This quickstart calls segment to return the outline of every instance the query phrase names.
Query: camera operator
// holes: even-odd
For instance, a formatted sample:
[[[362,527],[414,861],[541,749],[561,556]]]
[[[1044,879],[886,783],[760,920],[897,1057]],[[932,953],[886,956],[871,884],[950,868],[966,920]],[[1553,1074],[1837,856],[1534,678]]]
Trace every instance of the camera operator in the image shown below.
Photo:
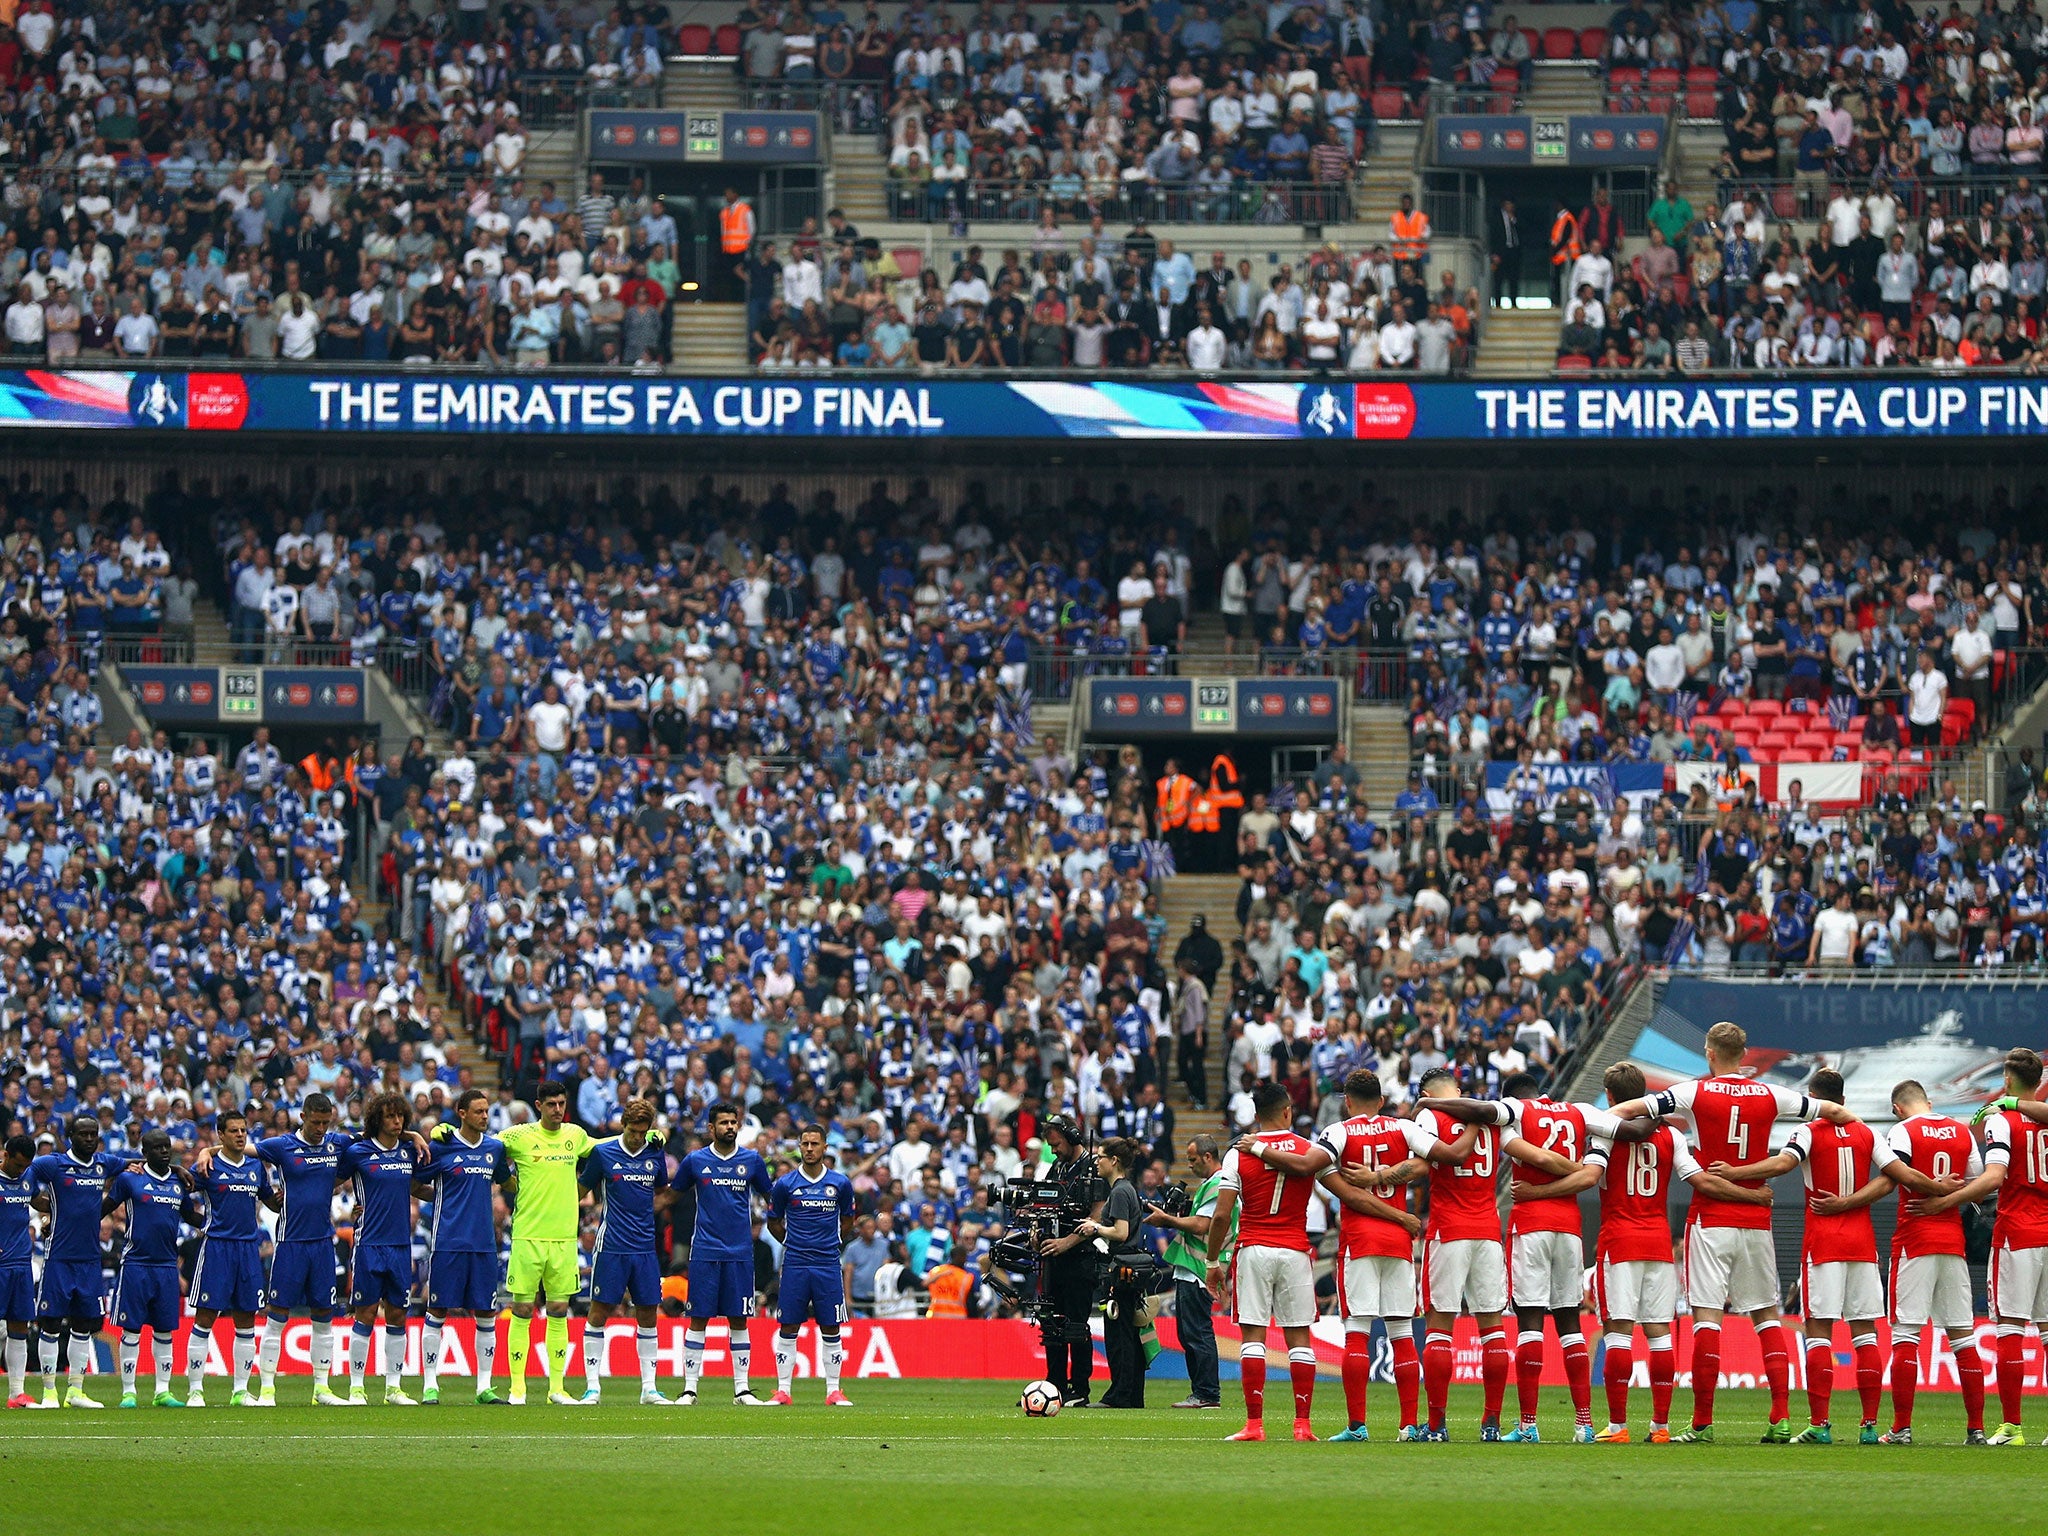
[[[1064,1408],[1089,1408],[1093,1353],[1089,1322],[1096,1287],[1097,1263],[1091,1235],[1076,1231],[1044,1240],[1040,1245],[1039,1296],[1047,1307],[1040,1320],[1046,1359],[1046,1379],[1061,1391]],[[1056,1161],[1039,1168],[1039,1179],[1057,1183],[1091,1219],[1101,1216],[1106,1192],[1099,1189],[1093,1161],[1082,1147],[1078,1122],[1063,1112],[1046,1118],[1040,1132]]]
[[[1104,1143],[1096,1157],[1097,1174],[1109,1185],[1099,1218],[1079,1223],[1078,1232],[1086,1238],[1102,1238],[1113,1260],[1105,1307],[1105,1349],[1111,1374],[1110,1388],[1100,1403],[1105,1408],[1143,1408],[1146,1363],[1140,1324],[1145,1315],[1145,1286],[1121,1278],[1117,1259],[1138,1249],[1143,1206],[1131,1173],[1144,1151],[1136,1141],[1119,1136]]]
[[[1207,1283],[1205,1241],[1218,1198],[1222,1154],[1215,1137],[1204,1134],[1191,1138],[1184,1149],[1189,1166],[1200,1182],[1192,1194],[1188,1215],[1173,1215],[1154,1205],[1144,1211],[1144,1223],[1174,1232],[1165,1255],[1174,1277],[1176,1325],[1190,1380],[1190,1395],[1174,1407],[1186,1409],[1220,1408],[1218,1357],[1212,1315],[1212,1299]],[[1228,1247],[1222,1261],[1229,1265]]]

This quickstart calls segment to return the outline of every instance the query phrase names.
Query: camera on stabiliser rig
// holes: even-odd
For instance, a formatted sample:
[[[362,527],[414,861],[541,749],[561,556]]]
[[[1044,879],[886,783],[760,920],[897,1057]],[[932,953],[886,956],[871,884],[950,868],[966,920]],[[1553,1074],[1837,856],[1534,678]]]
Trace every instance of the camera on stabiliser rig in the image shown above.
[[[1036,1282],[1043,1260],[1041,1249],[1044,1242],[1071,1235],[1081,1221],[1088,1219],[1102,1193],[1102,1181],[1085,1167],[1064,1180],[1051,1176],[1041,1179],[1011,1178],[992,1185],[990,1201],[1007,1211],[1008,1229],[991,1247],[987,1279],[991,1288],[1041,1321],[1058,1312]]]

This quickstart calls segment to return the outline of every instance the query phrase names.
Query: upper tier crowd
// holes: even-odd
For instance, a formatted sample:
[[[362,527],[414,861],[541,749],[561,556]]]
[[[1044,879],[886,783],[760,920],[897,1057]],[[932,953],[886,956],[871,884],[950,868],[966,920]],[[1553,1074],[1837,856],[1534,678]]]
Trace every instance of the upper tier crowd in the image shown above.
[[[1983,365],[2041,371],[2048,240],[2040,181],[2048,91],[2048,32],[2031,6],[1910,6],[1861,0],[1857,7],[1787,16],[1746,1],[1656,12],[1631,0],[1602,32],[1613,106],[1661,111],[1682,88],[1688,115],[1718,117],[1727,139],[1702,206],[1668,186],[1635,229],[1613,210],[1529,209],[1549,245],[1565,324],[1559,352],[1575,366],[1695,372],[1713,368],[1925,367],[1946,373]]]

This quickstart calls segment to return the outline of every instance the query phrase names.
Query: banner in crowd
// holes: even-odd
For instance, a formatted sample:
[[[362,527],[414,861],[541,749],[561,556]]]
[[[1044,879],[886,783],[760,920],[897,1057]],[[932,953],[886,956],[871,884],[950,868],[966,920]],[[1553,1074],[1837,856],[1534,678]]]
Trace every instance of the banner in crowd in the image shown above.
[[[1478,383],[1057,380],[935,379],[912,375],[697,377],[612,373],[449,370],[397,366],[353,372],[0,370],[0,429],[109,428],[319,433],[693,437],[1186,440],[1192,438],[1298,441],[1674,441],[1729,439],[1813,442],[1847,438],[1974,438],[2028,436],[2048,431],[2048,381],[2013,378],[1777,380]]]
[[[1620,797],[1636,806],[1663,793],[1665,768],[1659,763],[1541,763],[1525,766],[1512,762],[1488,762],[1486,782],[1488,807],[1497,814],[1510,815],[1522,800],[1533,797],[1545,809],[1568,791],[1583,790],[1604,807]]]
[[[1740,1023],[1748,1035],[1751,1066],[1767,1079],[1797,1087],[1820,1065],[1830,1066],[1844,1074],[1847,1105],[1868,1120],[1891,1121],[1890,1089],[1903,1078],[1922,1082],[1938,1112],[1967,1114],[1999,1090],[2001,1057],[2012,1045],[2042,1046],[2042,1020],[2048,1013],[2048,982],[2003,979],[1894,985],[1850,974],[1839,980],[1745,980],[1678,974],[1664,984],[1657,1011],[1628,1051],[1654,1086],[1705,1073],[1705,1031],[1721,1019]]]
[[[1044,1373],[1038,1326],[1020,1319],[856,1319],[844,1326],[844,1375],[848,1381],[972,1379],[1024,1383]],[[1751,1329],[1732,1326],[1724,1333],[1719,1384],[1730,1389],[1765,1385],[1761,1353]],[[1953,1349],[1937,1329],[1922,1340],[1922,1390],[1959,1391]],[[444,1326],[443,1376],[462,1379],[475,1373],[474,1326],[468,1319],[450,1319]],[[634,1322],[626,1316],[607,1326],[605,1373],[632,1383],[638,1378]],[[1481,1382],[1481,1354],[1476,1323],[1460,1317],[1454,1330],[1454,1379],[1463,1385]],[[303,1376],[311,1373],[311,1323],[297,1317],[285,1323],[279,1374]],[[1155,1386],[1187,1379],[1173,1318],[1157,1320],[1161,1352],[1147,1371]],[[1343,1359],[1346,1332],[1341,1318],[1323,1317],[1312,1329],[1321,1374],[1334,1377]],[[659,1323],[657,1374],[668,1377],[682,1374],[685,1320],[665,1317]],[[749,1325],[754,1381],[772,1379],[775,1321],[755,1318]],[[821,1343],[814,1324],[806,1324],[800,1334],[795,1374],[806,1381],[822,1375]],[[721,1320],[706,1335],[705,1375],[730,1377],[729,1336]],[[223,1377],[231,1371],[232,1327],[223,1319],[208,1338],[209,1373]],[[1216,1319],[1221,1376],[1235,1378],[1239,1335],[1234,1323]],[[423,1321],[414,1317],[407,1325],[403,1374],[417,1377],[423,1366]],[[2027,1389],[2048,1388],[2042,1345],[2031,1335],[2026,1339]],[[1675,1326],[1680,1388],[1690,1386],[1690,1322],[1681,1318]],[[1544,1384],[1561,1387],[1567,1380],[1556,1338],[1545,1337]],[[583,1377],[583,1319],[571,1317],[568,1376]],[[1391,1353],[1383,1327],[1375,1331],[1375,1376],[1391,1381]],[[383,1373],[386,1343],[380,1328],[371,1340],[370,1374]],[[1995,1352],[1995,1325],[1982,1318],[1977,1324],[1979,1342],[1988,1357]],[[1850,1361],[1846,1330],[1838,1325],[1837,1363]],[[1107,1381],[1098,1318],[1096,1380]],[[502,1317],[498,1356],[501,1372],[506,1355],[504,1335],[514,1320]],[[1646,1363],[1638,1353],[1633,1383],[1647,1388]],[[174,1368],[185,1371],[187,1343],[174,1345]],[[143,1352],[141,1370],[153,1370],[153,1335]],[[110,1371],[113,1363],[103,1341],[98,1348],[100,1369]],[[1803,1359],[1793,1358],[1793,1386],[1803,1385]],[[541,1373],[537,1353],[528,1370]],[[1594,1360],[1599,1373],[1604,1347]]]
[[[1859,804],[1864,798],[1866,764],[1856,762],[1806,761],[1769,764],[1744,763],[1741,770],[1745,780],[1756,784],[1763,799],[1774,804],[1789,801],[1796,783],[1801,800],[1810,804]],[[1680,796],[1689,796],[1695,785],[1704,785],[1711,796],[1715,792],[1719,766],[1708,762],[1692,762],[1675,765],[1675,787]]]

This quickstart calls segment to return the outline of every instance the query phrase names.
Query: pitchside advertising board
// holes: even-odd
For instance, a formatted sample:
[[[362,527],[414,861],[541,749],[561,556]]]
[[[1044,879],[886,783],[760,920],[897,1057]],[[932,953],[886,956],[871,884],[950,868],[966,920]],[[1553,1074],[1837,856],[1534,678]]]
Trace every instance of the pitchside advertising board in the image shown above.
[[[1482,383],[1320,379],[1298,382],[978,379],[954,382],[871,374],[782,379],[394,369],[353,374],[0,370],[0,432],[46,428],[318,434],[827,438],[1229,440],[1251,443],[1452,443],[1512,439],[1532,442],[2015,438],[2048,432],[2048,381],[2008,377],[1929,379],[1868,378]]]
[[[310,725],[362,723],[367,718],[364,679],[346,668],[179,667],[123,664],[119,672],[151,723]]]
[[[1020,1385],[1044,1373],[1040,1329],[1019,1319],[860,1319],[844,1325],[844,1374],[850,1381],[940,1379],[1007,1381]],[[1722,1340],[1719,1385],[1733,1389],[1765,1385],[1761,1354],[1750,1329],[1731,1326]],[[603,1374],[621,1379],[616,1392],[635,1391],[638,1375],[634,1323],[622,1317],[606,1328]],[[1959,1391],[1954,1353],[1938,1329],[1922,1339],[1922,1391]],[[464,1378],[474,1374],[475,1330],[469,1319],[449,1319],[443,1328],[443,1378]],[[212,1375],[231,1374],[232,1324],[223,1319],[209,1335],[192,1333],[172,1344],[174,1370],[183,1372],[192,1338],[204,1339]],[[311,1373],[311,1322],[294,1317],[283,1324],[280,1374],[303,1377]],[[1454,1380],[1465,1385],[1481,1382],[1481,1348],[1474,1320],[1460,1317],[1454,1328]],[[1342,1319],[1323,1316],[1312,1327],[1312,1341],[1323,1377],[1335,1376],[1345,1355],[1346,1333]],[[1187,1377],[1173,1318],[1161,1317],[1156,1324],[1162,1349],[1147,1371],[1155,1386]],[[682,1318],[658,1320],[657,1374],[681,1375],[686,1324]],[[814,1324],[805,1324],[799,1335],[794,1374],[806,1382],[823,1375],[822,1346]],[[705,1375],[730,1376],[730,1336],[722,1321],[714,1322],[706,1337]],[[1220,1315],[1215,1321],[1223,1378],[1236,1378],[1239,1329]],[[405,1334],[403,1373],[417,1376],[424,1366],[423,1319],[412,1318]],[[777,1324],[761,1318],[747,1325],[759,1382],[758,1362],[769,1360]],[[1545,1338],[1543,1382],[1555,1388],[1568,1382],[1555,1336]],[[1690,1387],[1690,1320],[1675,1323],[1680,1387]],[[2028,1389],[2044,1386],[2042,1345],[2031,1334],[2025,1341]],[[1374,1378],[1392,1381],[1391,1353],[1382,1324],[1374,1332]],[[582,1319],[571,1317],[567,1375],[583,1375]],[[370,1373],[382,1372],[388,1346],[381,1328],[371,1339]],[[1995,1329],[1987,1320],[1978,1321],[1979,1344],[1987,1354],[1995,1352]],[[1324,1412],[1336,1413],[1335,1382],[1325,1379],[1319,1398]],[[153,1371],[153,1335],[144,1345],[139,1369]],[[1647,1388],[1647,1365],[1637,1355],[1633,1385]],[[501,1319],[497,1359],[506,1359],[505,1337],[514,1321]],[[1596,1346],[1595,1379],[1604,1382],[1604,1343]],[[1802,1385],[1803,1360],[1794,1357],[1794,1387]],[[101,1344],[100,1371],[110,1371],[114,1363]],[[1837,1348],[1847,1351],[1846,1327],[1838,1332]],[[1098,1373],[1107,1373],[1100,1351],[1098,1319]],[[1885,1324],[1879,1323],[1882,1344],[1889,1350]]]

